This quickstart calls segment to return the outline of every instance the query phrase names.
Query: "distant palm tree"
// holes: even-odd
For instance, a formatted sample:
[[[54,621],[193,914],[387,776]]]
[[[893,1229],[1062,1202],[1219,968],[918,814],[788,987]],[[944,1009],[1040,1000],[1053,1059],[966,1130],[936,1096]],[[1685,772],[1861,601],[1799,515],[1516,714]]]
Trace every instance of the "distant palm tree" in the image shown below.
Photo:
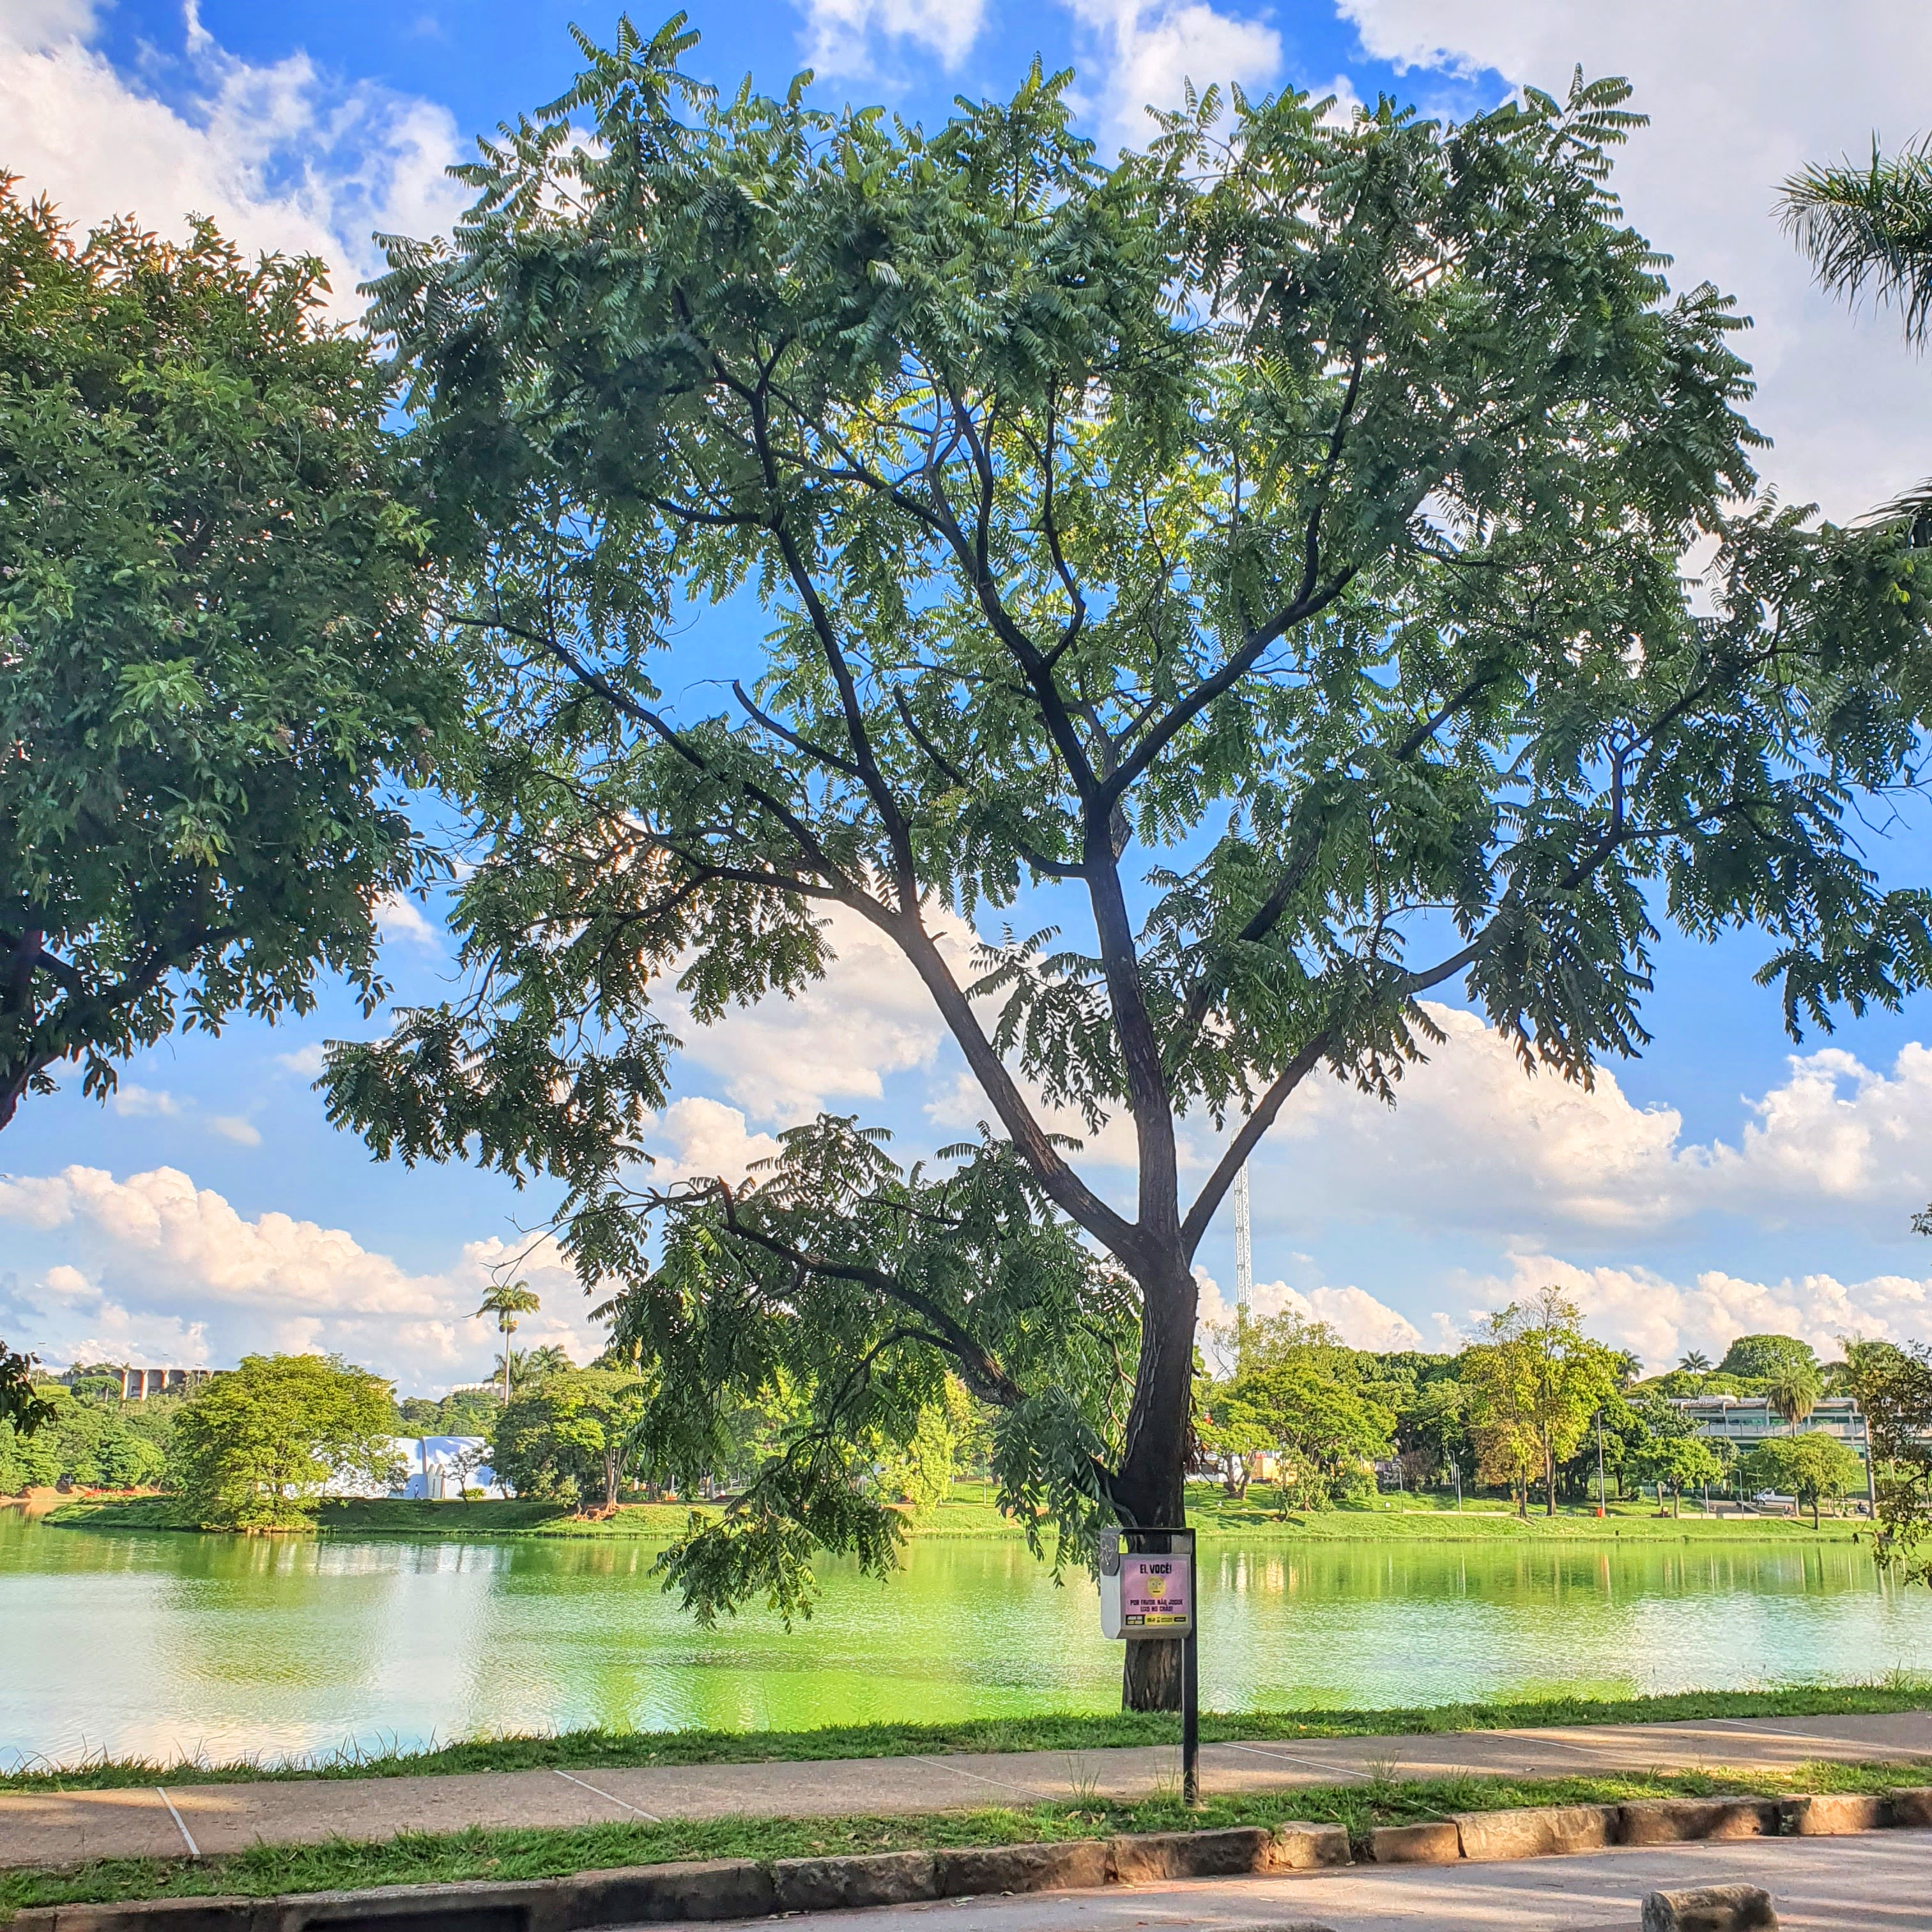
[[[1880,304],[1897,306],[1907,343],[1922,347],[1932,335],[1932,135],[1887,158],[1874,136],[1869,166],[1815,164],[1785,181],[1779,198],[1781,221],[1810,261],[1820,286],[1855,304],[1868,290]],[[1910,520],[1910,540],[1915,548],[1932,547],[1932,478],[1911,488],[1874,514],[1880,518]],[[1932,1209],[1914,1220],[1920,1232],[1932,1232]]]
[[[1810,1416],[1822,1391],[1822,1382],[1816,1370],[1796,1362],[1780,1369],[1766,1390],[1771,1408],[1787,1421],[1790,1433],[1795,1437],[1797,1423]]]
[[[504,1341],[502,1370],[503,1402],[507,1407],[511,1396],[511,1352],[508,1338],[518,1328],[516,1316],[536,1311],[540,1306],[539,1298],[529,1288],[526,1282],[492,1285],[472,1318],[494,1315]]]
[[[1676,1366],[1680,1371],[1701,1373],[1709,1372],[1712,1367],[1710,1359],[1702,1352],[1694,1349],[1686,1353]]]
[[[1880,303],[1898,306],[1907,340],[1920,344],[1932,333],[1932,136],[1886,158],[1874,138],[1869,166],[1814,165],[1785,182],[1780,199],[1783,224],[1808,257],[1822,286],[1855,303],[1869,288]]]

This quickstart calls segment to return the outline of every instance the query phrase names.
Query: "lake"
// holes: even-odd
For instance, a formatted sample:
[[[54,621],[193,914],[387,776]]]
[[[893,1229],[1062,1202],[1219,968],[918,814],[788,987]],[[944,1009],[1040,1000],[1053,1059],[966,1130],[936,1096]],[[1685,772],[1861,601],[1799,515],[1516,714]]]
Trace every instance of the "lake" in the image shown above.
[[[0,1508],[0,1766],[30,1756],[68,1762],[91,1754],[228,1757],[429,1743],[478,1732],[581,1727],[770,1726],[1114,1708],[1120,1651],[1099,1636],[1094,1587],[1082,1574],[1060,1587],[1014,1540],[932,1538],[912,1544],[905,1568],[884,1585],[828,1564],[817,1615],[789,1632],[760,1608],[707,1632],[682,1616],[650,1574],[657,1545],[620,1541],[359,1542],[52,1529]],[[1864,1546],[1648,1542],[1616,1544],[1203,1542],[1201,1686],[1208,1708],[1382,1706],[1575,1689],[1604,1695],[1880,1676],[1932,1665],[1932,1592],[1882,1588]]]

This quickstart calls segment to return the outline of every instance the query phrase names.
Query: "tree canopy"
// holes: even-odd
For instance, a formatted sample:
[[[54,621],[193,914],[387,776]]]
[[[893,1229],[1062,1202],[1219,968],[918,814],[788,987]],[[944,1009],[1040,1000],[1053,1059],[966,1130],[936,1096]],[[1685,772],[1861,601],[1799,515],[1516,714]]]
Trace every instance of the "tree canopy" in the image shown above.
[[[1484,1340],[1465,1352],[1458,1367],[1467,1395],[1468,1426],[1478,1449],[1478,1469],[1488,1480],[1510,1484],[1526,1511],[1529,1484],[1539,1478],[1544,1484],[1546,1514],[1556,1514],[1557,1467],[1574,1452],[1596,1414],[1620,1398],[1616,1354],[1582,1334],[1580,1310],[1554,1287],[1546,1287],[1526,1303],[1512,1303],[1490,1316]]]
[[[192,1520],[206,1527],[253,1530],[302,1528],[312,1522],[323,1485],[333,1477],[386,1486],[403,1472],[392,1444],[398,1420],[389,1384],[336,1358],[308,1354],[245,1355],[235,1370],[218,1373],[181,1408],[170,1436],[166,1474]]]
[[[645,1413],[646,1385],[637,1374],[609,1368],[569,1369],[531,1379],[520,1394],[507,1402],[490,1432],[490,1462],[500,1480],[508,1480],[519,1495],[614,1509],[620,1483],[639,1459],[638,1426]]]
[[[27,203],[0,173],[0,1127],[27,1092],[51,1090],[54,1067],[76,1060],[89,1093],[112,1090],[116,1060],[186,1022],[213,1030],[231,1012],[306,1010],[318,970],[344,974],[372,1012],[383,990],[376,965],[375,903],[426,877],[425,852],[400,807],[400,783],[422,773],[456,697],[452,673],[421,626],[428,581],[422,529],[400,497],[403,474],[382,427],[391,391],[372,346],[320,320],[321,264],[271,259],[250,268],[205,221],[178,248],[121,222],[78,241],[45,202]]]
[[[560,1178],[566,1246],[632,1344],[697,1383],[652,1421],[670,1454],[698,1454],[716,1392],[785,1370],[802,1406],[790,1448],[672,1567],[700,1602],[765,1587],[824,1543],[885,1562],[896,1529],[853,1484],[854,1444],[877,1428],[910,1431],[951,1370],[997,1411],[994,1465],[1010,1501],[1081,1540],[1100,1517],[1158,1526],[1182,1519],[1200,1241],[1239,1168],[1303,1082],[1320,1073],[1388,1098],[1437,1036],[1422,997],[1460,987],[1533,1067],[1583,1080],[1602,1056],[1638,1051],[1658,932],[1759,928],[1792,1028],[1899,998],[1932,968],[1924,894],[1880,888],[1847,830],[1861,801],[1900,783],[1928,690],[1927,567],[1895,531],[1846,536],[1754,500],[1738,318],[1708,285],[1676,290],[1610,193],[1610,153],[1636,124],[1622,82],[1578,81],[1452,127],[1384,104],[1351,116],[1305,95],[1202,97],[1112,164],[1073,126],[1068,76],[1042,74],[932,129],[686,79],[682,20],[596,49],[567,95],[482,147],[452,244],[396,240],[371,316],[398,344],[439,545],[462,584],[450,626],[470,638],[477,749],[464,776],[479,836],[457,912],[469,990],[330,1061],[331,1110],[382,1153]],[[652,1189],[638,1176],[674,1046],[656,1000],[674,981],[699,1024],[841,970],[825,920],[836,910],[888,938],[919,977],[986,1098],[982,1137],[903,1168],[855,1120],[803,1125],[772,1170]],[[744,592],[767,614],[761,669],[717,698],[670,699],[662,654],[704,651],[712,604]],[[1136,1169],[1121,1190],[1074,1143],[1123,1116]],[[1184,1120],[1225,1136],[1198,1171],[1182,1161]],[[970,974],[943,941],[981,934]]]
[[[1922,344],[1932,327],[1932,136],[1886,156],[1875,137],[1868,164],[1813,164],[1785,182],[1780,198],[1784,224],[1810,261],[1822,286],[1855,303],[1868,292],[1882,305],[1896,307],[1907,340]]]
[[[1823,1501],[1840,1502],[1864,1480],[1859,1456],[1844,1444],[1817,1431],[1799,1436],[1768,1438],[1739,1460],[1738,1480],[1744,1489],[1762,1488],[1789,1492],[1800,1506],[1810,1509],[1816,1528]]]
[[[1811,1346],[1798,1338],[1781,1334],[1747,1334],[1732,1340],[1718,1365],[1718,1373],[1766,1382],[1790,1370],[1818,1375],[1817,1357]]]

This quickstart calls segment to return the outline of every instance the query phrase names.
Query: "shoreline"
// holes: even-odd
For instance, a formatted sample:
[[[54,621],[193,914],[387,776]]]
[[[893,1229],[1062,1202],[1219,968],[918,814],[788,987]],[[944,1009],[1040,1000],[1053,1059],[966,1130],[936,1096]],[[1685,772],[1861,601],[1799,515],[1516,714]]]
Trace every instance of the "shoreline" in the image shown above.
[[[1504,1508],[1414,1503],[1281,1516],[1254,1502],[1232,1505],[1217,1493],[1190,1498],[1190,1516],[1203,1545],[1517,1544],[1550,1546],[1802,1544],[1870,1547],[1872,1526],[1863,1518],[1826,1517],[1815,1530],[1804,1517],[1718,1515],[1659,1516],[1648,1504],[1612,1504],[1602,1519],[1591,1508],[1563,1508],[1552,1520],[1536,1512],[1525,1518]],[[324,1502],[313,1526],[280,1533],[334,1539],[451,1542],[518,1540],[668,1543],[684,1532],[697,1504],[626,1503],[611,1520],[596,1520],[574,1516],[566,1505],[512,1501],[460,1502],[380,1500]],[[0,1502],[42,1527],[97,1533],[240,1534],[207,1530],[176,1518],[170,1498],[157,1495],[62,1497],[44,1490]],[[1023,1541],[1023,1530],[980,1497],[964,1497],[941,1504],[931,1518],[907,1523],[908,1542]]]
[[[1178,1743],[1178,1714],[1114,1711],[924,1721],[880,1721],[793,1730],[579,1730],[484,1736],[420,1748],[370,1752],[356,1748],[241,1760],[111,1759],[0,1771],[0,1792],[46,1793],[172,1786],[380,1780],[500,1772],[568,1772],[1039,1753],[1069,1754]],[[1894,1672],[1883,1681],[1788,1684],[1752,1690],[1679,1691],[1616,1699],[1566,1694],[1439,1705],[1202,1713],[1199,1732],[1203,1744],[1434,1736],[1757,1719],[1869,1716],[1932,1710],[1932,1677]]]

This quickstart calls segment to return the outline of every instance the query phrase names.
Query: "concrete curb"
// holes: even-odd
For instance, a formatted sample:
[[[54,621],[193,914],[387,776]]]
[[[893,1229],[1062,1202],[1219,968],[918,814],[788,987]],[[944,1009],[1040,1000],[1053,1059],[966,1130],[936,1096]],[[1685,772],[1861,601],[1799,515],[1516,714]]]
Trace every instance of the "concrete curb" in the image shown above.
[[[590,1932],[590,1928],[674,1921],[715,1921],[954,1898],[1336,1866],[1351,1862],[1346,1829],[1339,1825],[1289,1822],[1274,1830],[1252,1827],[1056,1842],[759,1862],[727,1860],[656,1864],[535,1880],[399,1886],[259,1898],[224,1897],[25,1908],[14,1916],[10,1932],[326,1932],[353,1924],[382,1932]]]
[[[1440,1864],[1581,1854],[1616,1846],[1646,1846],[1780,1835],[1841,1835],[1885,1828],[1932,1827],[1932,1786],[1904,1788],[1885,1794],[1833,1793],[1783,1799],[1738,1796],[1630,1801],[1619,1804],[1538,1808],[1456,1814],[1446,1821],[1378,1828],[1370,1833],[1370,1857],[1376,1862]]]

